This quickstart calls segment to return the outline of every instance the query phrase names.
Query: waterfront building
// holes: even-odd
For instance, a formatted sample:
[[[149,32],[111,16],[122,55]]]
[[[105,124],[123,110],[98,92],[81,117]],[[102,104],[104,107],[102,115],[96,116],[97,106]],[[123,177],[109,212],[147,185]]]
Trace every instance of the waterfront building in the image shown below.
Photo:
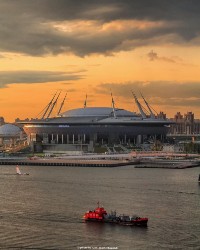
[[[144,98],[149,114],[147,114],[135,95],[133,96],[140,112],[140,114],[120,108],[116,108],[113,97],[112,98],[112,107],[87,107],[86,100],[83,108],[79,108],[67,111],[62,113],[60,108],[57,116],[51,118],[51,113],[59,96],[53,97],[43,114],[41,119],[34,119],[27,121],[19,121],[20,124],[23,124],[24,131],[27,133],[28,141],[31,146],[33,151],[40,152],[56,151],[60,152],[73,151],[93,151],[95,146],[121,144],[119,145],[141,144],[145,141],[152,140],[158,140],[163,141],[165,138],[170,126],[173,122],[163,118],[156,117],[153,113],[150,107]],[[64,105],[62,101],[61,108]]]

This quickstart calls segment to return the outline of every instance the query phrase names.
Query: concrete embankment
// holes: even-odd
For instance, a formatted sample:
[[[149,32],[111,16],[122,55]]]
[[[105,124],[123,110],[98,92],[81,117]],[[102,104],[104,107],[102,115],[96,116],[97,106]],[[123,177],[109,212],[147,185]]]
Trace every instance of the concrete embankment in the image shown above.
[[[117,167],[122,166],[139,164],[139,160],[133,160],[129,161],[125,160],[94,160],[74,159],[18,159],[14,158],[16,159],[0,159],[0,165],[27,165],[34,166],[32,165],[43,166],[60,166],[79,167]]]
[[[93,156],[93,158],[71,158],[73,157],[67,158],[0,158],[0,165],[13,165],[46,166],[57,166],[80,167],[117,167],[130,165],[134,165],[135,168],[153,168],[176,169],[183,169],[196,167],[200,166],[200,160],[194,160],[180,159],[178,160],[174,159],[170,160],[166,159],[158,159],[154,158],[150,159],[143,158],[137,159],[129,159],[118,158],[112,159],[98,158]]]

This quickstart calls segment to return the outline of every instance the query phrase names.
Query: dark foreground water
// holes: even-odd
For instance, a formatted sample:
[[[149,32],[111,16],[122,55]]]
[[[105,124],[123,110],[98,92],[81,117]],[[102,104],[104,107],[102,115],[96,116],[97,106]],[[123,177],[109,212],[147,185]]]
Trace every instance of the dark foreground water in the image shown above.
[[[125,249],[200,249],[200,186],[197,181],[200,172],[200,168],[195,168],[182,170],[154,169],[136,169],[131,166],[115,168],[85,168],[33,166],[29,167],[21,167],[21,171],[28,171],[30,176],[15,176],[15,166],[0,166],[0,249],[117,249],[121,250]],[[136,214],[149,217],[148,228],[142,228],[105,224],[83,223],[81,219],[85,211],[95,208],[98,200],[108,211],[116,209],[120,213]]]

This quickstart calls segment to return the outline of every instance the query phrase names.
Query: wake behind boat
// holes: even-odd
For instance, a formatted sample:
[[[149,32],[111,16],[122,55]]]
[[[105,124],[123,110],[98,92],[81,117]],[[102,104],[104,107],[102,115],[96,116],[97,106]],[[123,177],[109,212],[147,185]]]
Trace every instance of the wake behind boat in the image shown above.
[[[19,175],[29,175],[29,173],[22,173],[19,168],[19,166],[16,166],[16,174]]]

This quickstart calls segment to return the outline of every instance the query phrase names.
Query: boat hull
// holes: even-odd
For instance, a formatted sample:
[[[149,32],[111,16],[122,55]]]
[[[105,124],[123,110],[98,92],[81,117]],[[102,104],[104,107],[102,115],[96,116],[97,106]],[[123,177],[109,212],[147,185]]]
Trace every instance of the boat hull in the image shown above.
[[[89,219],[84,219],[85,222],[93,222],[114,224],[125,226],[132,226],[143,227],[147,227],[148,219],[145,219],[147,218],[141,220],[127,221],[111,220],[102,219],[102,220],[97,219],[93,218],[87,218]]]

